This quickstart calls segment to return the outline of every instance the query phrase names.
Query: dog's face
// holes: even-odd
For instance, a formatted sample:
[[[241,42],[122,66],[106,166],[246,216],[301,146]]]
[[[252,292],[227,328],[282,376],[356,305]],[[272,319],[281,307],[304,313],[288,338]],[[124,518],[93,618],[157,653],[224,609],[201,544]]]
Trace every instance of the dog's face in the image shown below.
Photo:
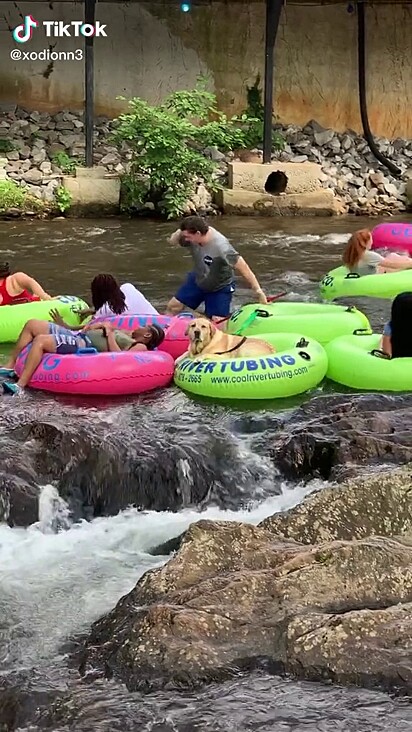
[[[189,338],[192,348],[196,353],[200,353],[211,341],[216,331],[216,328],[213,323],[204,318],[197,318],[191,322],[186,331],[186,334]]]

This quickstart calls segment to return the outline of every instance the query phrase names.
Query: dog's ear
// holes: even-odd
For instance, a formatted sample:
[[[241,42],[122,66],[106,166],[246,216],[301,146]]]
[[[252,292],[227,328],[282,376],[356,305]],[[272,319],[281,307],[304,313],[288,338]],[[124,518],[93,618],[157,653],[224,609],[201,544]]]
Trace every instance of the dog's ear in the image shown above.
[[[184,335],[187,336],[188,336],[190,331],[191,324],[190,322],[186,329]]]
[[[217,330],[216,326],[215,325],[212,321],[209,321],[209,335],[211,340],[212,340]]]

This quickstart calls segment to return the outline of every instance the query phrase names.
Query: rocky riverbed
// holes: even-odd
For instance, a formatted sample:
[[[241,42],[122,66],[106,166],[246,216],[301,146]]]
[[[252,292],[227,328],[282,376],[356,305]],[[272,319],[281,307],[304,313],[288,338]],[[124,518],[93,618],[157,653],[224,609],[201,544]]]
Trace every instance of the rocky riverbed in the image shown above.
[[[51,484],[68,505],[72,521],[112,515],[132,505],[145,510],[176,511],[189,506],[217,505],[224,509],[234,509],[252,499],[251,486],[262,478],[259,470],[242,469],[238,447],[224,430],[204,424],[195,431],[183,416],[178,427],[169,425],[174,440],[158,441],[157,434],[163,423],[163,414],[130,413],[114,431],[112,421],[102,414],[90,430],[90,414],[79,412],[75,418],[69,408],[57,420],[51,407],[43,406],[41,418],[34,406],[23,413],[12,412],[4,417],[0,431],[0,518],[13,526],[27,526],[37,521],[39,513],[40,486]],[[234,429],[240,433],[251,433],[250,449],[268,462],[274,476],[269,494],[281,493],[281,480],[308,481],[315,478],[341,480],[356,475],[361,468],[373,468],[381,463],[403,464],[412,461],[412,397],[368,395],[356,397],[337,395],[317,397],[283,416],[262,419],[253,415],[243,415],[234,421]],[[233,465],[239,465],[235,485],[233,481]],[[188,439],[188,430],[192,430],[193,442]]]
[[[412,669],[410,653],[412,634],[412,545],[410,501],[412,470],[411,466],[364,478],[354,479],[311,496],[291,511],[267,519],[258,526],[206,521],[192,525],[184,535],[177,553],[161,568],[146,573],[131,592],[123,598],[112,612],[95,623],[77,658],[81,675],[114,677],[125,682],[129,689],[153,690],[166,686],[196,685],[226,678],[267,663],[274,672],[286,672],[302,678],[381,687],[410,695],[412,691]]]
[[[275,131],[284,141],[283,147],[273,154],[273,160],[301,163],[308,161],[320,163],[322,167],[322,185],[333,190],[341,202],[341,212],[369,215],[397,215],[405,210],[412,199],[412,140],[397,140],[376,139],[379,150],[400,169],[400,177],[394,177],[372,154],[364,138],[352,130],[341,133],[323,127],[313,120],[302,128],[295,125],[275,125]],[[0,180],[12,180],[24,186],[28,192],[47,203],[53,202],[56,188],[61,185],[63,174],[68,172],[60,166],[63,154],[71,172],[76,165],[84,165],[84,131],[83,114],[64,110],[51,116],[48,112],[29,111],[14,107],[0,113]],[[106,118],[96,118],[94,130],[94,164],[105,168],[109,177],[120,176],[129,169],[130,154],[126,145],[119,149],[111,141],[113,122]],[[216,213],[211,196],[199,178],[195,193],[187,205],[187,212]],[[217,163],[216,175],[221,184],[226,185],[228,163],[237,157],[235,152],[225,154],[214,148],[206,148],[204,153]],[[241,159],[248,161],[261,160],[260,150],[238,152]],[[154,207],[149,201],[145,210],[150,213]]]

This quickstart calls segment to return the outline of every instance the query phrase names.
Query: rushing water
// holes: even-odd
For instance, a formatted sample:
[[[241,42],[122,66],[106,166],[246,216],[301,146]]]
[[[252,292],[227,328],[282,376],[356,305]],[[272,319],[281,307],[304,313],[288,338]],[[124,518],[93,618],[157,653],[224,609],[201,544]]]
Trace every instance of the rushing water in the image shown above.
[[[159,565],[167,558],[150,555],[151,548],[175,536],[200,516],[194,508],[176,513],[126,510],[115,516],[72,525],[66,505],[51,485],[42,487],[39,522],[25,530],[0,525],[0,672],[18,703],[16,728],[23,730],[87,731],[140,730],[150,732],[230,732],[275,730],[279,732],[375,732],[411,729],[412,708],[383,694],[276,678],[263,671],[193,693],[167,691],[146,697],[128,693],[122,685],[101,681],[84,686],[65,661],[65,641],[86,630],[94,620],[112,608],[146,570]],[[262,518],[298,503],[306,493],[320,486],[316,481],[300,487],[280,483],[269,461],[255,453],[250,433],[264,433],[272,418],[310,396],[262,406],[256,412],[242,417],[242,408],[198,403],[173,388],[149,397],[112,403],[57,400],[42,394],[28,395],[23,402],[1,399],[2,414],[7,416],[26,409],[53,416],[57,422],[70,418],[88,421],[91,431],[102,418],[116,430],[133,425],[132,416],[153,440],[185,442],[199,451],[210,449],[204,435],[213,431],[234,448],[226,469],[239,487],[231,502],[210,502],[201,517],[258,523]],[[9,259],[14,267],[33,274],[53,294],[79,294],[87,298],[90,279],[99,271],[113,272],[120,280],[135,282],[160,310],[175,290],[189,265],[184,253],[165,243],[172,225],[134,221],[57,221],[46,223],[0,223],[0,259]],[[350,231],[369,224],[358,219],[256,219],[218,219],[215,224],[232,239],[258,276],[269,295],[286,290],[290,299],[316,299],[319,277],[339,262],[341,249]],[[375,300],[364,308],[375,326],[381,326],[388,313],[389,303]],[[190,477],[190,465],[181,460],[182,491]],[[60,715],[46,711],[55,696],[60,698]],[[249,294],[240,283],[235,302],[246,302]]]

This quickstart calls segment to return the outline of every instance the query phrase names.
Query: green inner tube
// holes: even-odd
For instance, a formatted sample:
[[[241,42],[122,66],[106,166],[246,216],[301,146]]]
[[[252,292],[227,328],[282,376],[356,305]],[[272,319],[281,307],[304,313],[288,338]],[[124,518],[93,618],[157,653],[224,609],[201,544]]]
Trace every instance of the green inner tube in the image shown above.
[[[331,304],[300,302],[277,302],[272,304],[262,305],[245,305],[233,313],[226,325],[226,333],[259,337],[264,333],[301,332],[307,337],[316,340],[323,345],[341,335],[352,334],[358,330],[371,330],[367,317],[360,311],[354,308]]]
[[[62,296],[51,300],[31,302],[17,305],[10,305],[0,306],[0,343],[12,343],[17,341],[21,331],[29,319],[37,319],[51,321],[50,311],[56,309],[67,324],[72,326],[81,325],[78,311],[89,308],[86,302],[75,296]]]
[[[272,355],[238,358],[213,357],[194,359],[187,358],[177,365],[174,379],[177,386],[196,395],[228,400],[267,399],[297,395],[317,386],[325,376],[327,368],[327,357],[324,348],[317,342],[294,333],[275,334],[261,334],[261,339],[276,347],[276,353]]]
[[[330,300],[340,297],[360,297],[367,296],[386,299],[393,299],[397,294],[407,291],[412,291],[412,269],[400,271],[392,273],[375,274],[360,276],[350,273],[346,267],[342,266],[332,270],[322,278],[320,285],[320,293],[323,299]]]
[[[374,391],[397,392],[412,391],[412,358],[387,359],[380,350],[381,335],[377,334],[371,335],[343,336],[332,341],[325,348],[328,358],[328,366],[327,375],[331,380],[348,387],[359,390]]]

